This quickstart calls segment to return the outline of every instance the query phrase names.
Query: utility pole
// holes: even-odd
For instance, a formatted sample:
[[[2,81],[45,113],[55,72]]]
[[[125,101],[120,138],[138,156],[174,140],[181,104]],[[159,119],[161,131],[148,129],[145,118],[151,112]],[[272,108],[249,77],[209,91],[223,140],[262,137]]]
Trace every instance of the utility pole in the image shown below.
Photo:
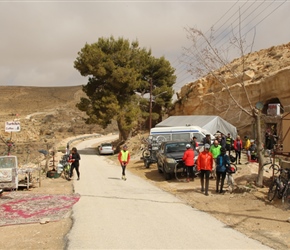
[[[150,90],[149,105],[149,130],[151,130],[152,124],[152,77],[150,80]]]

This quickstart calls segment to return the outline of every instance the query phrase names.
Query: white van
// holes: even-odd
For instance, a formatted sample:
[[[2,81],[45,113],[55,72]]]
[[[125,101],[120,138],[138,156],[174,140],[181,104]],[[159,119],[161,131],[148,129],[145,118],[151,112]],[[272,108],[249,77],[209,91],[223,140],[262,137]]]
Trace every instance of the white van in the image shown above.
[[[197,138],[197,141],[200,147],[203,145],[203,138],[207,135],[205,134],[210,134],[213,141],[216,138],[210,133],[206,130],[200,127],[196,126],[177,126],[175,127],[156,127],[151,129],[150,131],[150,135],[154,137],[161,136],[162,136],[167,140],[165,141],[186,140],[190,142],[194,136]]]

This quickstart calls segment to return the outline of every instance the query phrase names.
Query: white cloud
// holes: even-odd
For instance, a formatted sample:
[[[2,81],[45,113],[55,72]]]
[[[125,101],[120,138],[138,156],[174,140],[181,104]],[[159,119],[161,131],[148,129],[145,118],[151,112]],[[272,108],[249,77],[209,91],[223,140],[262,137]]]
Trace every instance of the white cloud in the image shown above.
[[[176,89],[180,88],[183,84],[192,79],[186,72],[185,67],[178,59],[182,53],[182,47],[188,47],[190,43],[186,36],[185,27],[197,27],[206,31],[222,17],[224,22],[229,16],[229,12],[225,14],[236,1],[205,1],[201,2],[191,1],[172,1],[168,2],[162,1],[153,2],[149,1],[122,2],[114,1],[63,2],[49,1],[39,2],[0,2],[0,26],[1,30],[0,49],[0,85],[49,86],[58,86],[86,84],[87,79],[81,76],[73,67],[73,63],[77,56],[77,52],[87,43],[96,43],[99,37],[123,37],[131,41],[137,39],[141,47],[151,48],[154,56],[163,56],[171,62],[173,67],[176,67],[177,79]],[[290,35],[288,31],[290,3],[288,1],[279,8],[257,26],[254,50],[290,42]],[[261,7],[254,5],[247,11],[263,10],[269,1],[269,13],[284,1],[277,1],[271,6],[269,0]],[[240,1],[232,10],[237,11],[246,1]],[[252,20],[251,25],[257,24],[257,20]],[[230,26],[232,18],[225,25]]]

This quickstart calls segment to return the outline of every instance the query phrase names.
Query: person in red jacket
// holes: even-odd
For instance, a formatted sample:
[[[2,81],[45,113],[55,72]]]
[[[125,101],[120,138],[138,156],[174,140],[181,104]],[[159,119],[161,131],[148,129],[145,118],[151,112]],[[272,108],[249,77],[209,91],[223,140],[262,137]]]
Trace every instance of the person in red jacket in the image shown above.
[[[193,182],[194,180],[194,174],[193,170],[194,164],[194,153],[193,149],[192,149],[190,144],[187,144],[186,147],[186,151],[185,151],[182,159],[186,167],[187,171],[187,182],[191,181],[190,180],[190,174],[192,177]]]
[[[210,145],[206,143],[204,146],[204,151],[201,152],[198,157],[197,162],[197,170],[200,171],[201,189],[202,193],[203,192],[205,191],[205,195],[208,196],[209,183],[209,179],[211,172],[213,168],[213,155],[209,152],[210,146]],[[204,178],[206,179],[205,186],[204,185]]]
[[[118,155],[118,159],[121,165],[122,169],[122,179],[125,180],[126,180],[126,176],[125,173],[126,167],[129,162],[130,158],[130,154],[128,150],[127,151],[127,147],[125,144],[123,147],[123,150],[120,151]]]
[[[239,135],[238,134],[235,141],[234,139],[234,147],[236,155],[236,164],[241,164],[240,159],[241,161],[241,152],[243,148],[243,143]]]

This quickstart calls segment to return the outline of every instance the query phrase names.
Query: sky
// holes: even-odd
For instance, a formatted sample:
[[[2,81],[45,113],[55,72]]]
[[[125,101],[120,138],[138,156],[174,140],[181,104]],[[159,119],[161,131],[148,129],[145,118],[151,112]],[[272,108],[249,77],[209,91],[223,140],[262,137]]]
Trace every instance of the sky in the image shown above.
[[[150,49],[153,56],[157,58],[164,56],[176,70],[177,81],[173,88],[177,91],[185,84],[195,80],[193,76],[188,73],[187,66],[183,59],[184,48],[190,48],[191,44],[186,29],[191,28],[198,28],[205,33],[213,26],[217,36],[221,37],[221,41],[228,42],[229,32],[236,27],[238,18],[242,18],[242,32],[247,34],[247,39],[254,40],[253,51],[255,51],[290,42],[290,0],[257,0],[239,1],[235,0],[221,1],[137,1],[109,1],[44,1],[12,1],[0,1],[0,29],[1,33],[0,46],[0,86],[32,86],[45,87],[86,85],[88,78],[82,76],[73,66],[78,52],[87,44],[96,43],[100,37],[108,38],[112,35],[115,39],[121,37],[130,41],[138,40],[140,47]]]

